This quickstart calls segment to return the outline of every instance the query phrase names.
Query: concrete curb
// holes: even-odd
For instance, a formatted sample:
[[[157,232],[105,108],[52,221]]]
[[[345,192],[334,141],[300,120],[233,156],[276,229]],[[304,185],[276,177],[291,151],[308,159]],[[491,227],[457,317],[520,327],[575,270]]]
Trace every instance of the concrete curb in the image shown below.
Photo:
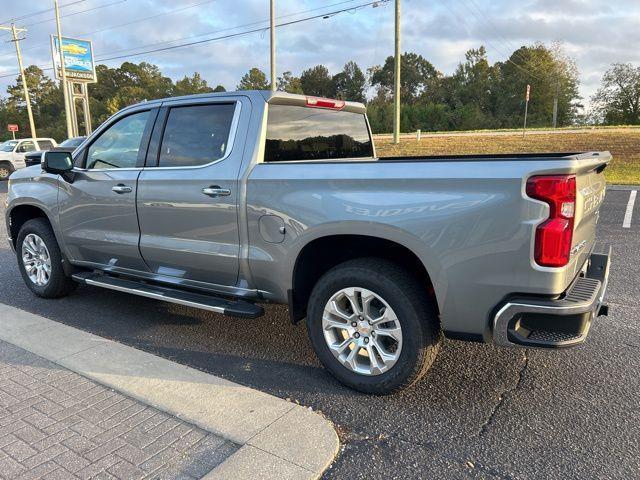
[[[331,463],[338,452],[339,440],[330,422],[311,410],[264,393],[109,340],[0,303],[0,339],[13,344],[80,374],[240,445],[240,449],[205,477],[210,479],[317,479]]]

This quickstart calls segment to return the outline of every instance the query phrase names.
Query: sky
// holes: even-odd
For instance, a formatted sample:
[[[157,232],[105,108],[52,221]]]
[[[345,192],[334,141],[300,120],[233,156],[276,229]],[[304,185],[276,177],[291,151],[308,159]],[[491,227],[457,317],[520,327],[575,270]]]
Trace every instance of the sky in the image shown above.
[[[598,88],[603,74],[613,62],[640,64],[640,0],[402,0],[402,50],[420,53],[444,73],[452,73],[468,49],[485,45],[491,62],[504,60],[521,45],[560,42],[577,63],[581,82],[580,92],[586,103]],[[265,30],[246,35],[136,56],[138,52],[268,27],[269,0],[60,0],[63,35],[92,40],[97,60],[118,56],[128,57],[101,62],[115,67],[124,61],[147,61],[158,65],[164,74],[175,80],[197,71],[213,86],[221,84],[229,90],[235,89],[242,75],[255,65],[269,75],[269,33]],[[364,69],[383,62],[386,57],[393,54],[394,10],[392,1],[356,8],[373,0],[275,0],[278,24],[320,15],[318,18],[277,28],[277,72],[290,71],[298,75],[304,69],[320,63],[336,74],[351,59]],[[35,64],[45,68],[51,68],[50,34],[56,33],[52,10],[33,15],[53,7],[53,0],[0,0],[0,20],[4,25],[16,18],[16,24],[28,28],[21,43],[25,65]],[[9,84],[14,83],[17,64],[13,42],[0,42],[0,95],[4,95]],[[352,10],[322,18],[327,14],[348,8]],[[8,40],[7,34],[0,35],[0,40]]]

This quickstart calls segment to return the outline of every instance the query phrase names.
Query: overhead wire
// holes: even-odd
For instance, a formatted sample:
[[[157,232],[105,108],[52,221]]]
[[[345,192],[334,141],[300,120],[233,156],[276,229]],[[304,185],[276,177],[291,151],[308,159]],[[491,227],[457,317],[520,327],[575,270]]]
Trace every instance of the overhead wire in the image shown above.
[[[35,16],[37,16],[54,10],[54,8],[48,8],[46,9],[16,17],[14,17],[8,20],[0,22],[0,24],[10,23],[18,21]],[[80,3],[87,1],[88,0],[76,0],[65,4],[61,4],[59,7],[60,9]]]
[[[104,62],[119,59],[135,57],[151,53],[157,53],[181,48],[209,43],[226,39],[244,36],[263,31],[270,27],[261,27],[253,29],[221,36],[183,43],[175,45],[151,49],[139,52],[134,51],[140,48],[144,48],[149,46],[142,46],[132,49],[132,53],[113,56],[108,56],[118,52],[110,52],[103,57],[96,59],[96,62]],[[276,24],[276,28],[280,28],[313,20],[320,18],[330,18],[344,12],[355,11],[359,10],[368,6],[386,4],[391,0],[373,0],[368,2],[330,12],[327,12],[278,24]],[[42,64],[40,67],[43,71],[50,71],[54,68]],[[0,79],[18,75],[18,73],[0,75]],[[352,3],[348,1],[338,3]]]

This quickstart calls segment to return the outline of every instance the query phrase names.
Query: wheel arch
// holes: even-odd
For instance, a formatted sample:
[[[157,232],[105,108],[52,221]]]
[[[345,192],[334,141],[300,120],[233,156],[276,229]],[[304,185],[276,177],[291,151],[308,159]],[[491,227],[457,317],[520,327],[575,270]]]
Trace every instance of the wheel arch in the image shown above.
[[[384,258],[393,261],[409,271],[424,285],[425,293],[433,302],[435,309],[439,314],[439,304],[432,275],[425,265],[425,263],[415,251],[404,244],[383,236],[367,234],[332,234],[322,236],[312,239],[302,247],[297,256],[291,274],[291,289],[287,291],[290,318],[293,323],[297,323],[305,318],[308,299],[314,286],[321,276],[336,265],[356,258],[373,257]]]
[[[41,208],[37,206],[29,204],[21,204],[12,208],[8,214],[9,222],[9,232],[15,249],[18,234],[23,225],[28,221],[37,218],[44,218],[52,227],[52,223],[45,211]]]

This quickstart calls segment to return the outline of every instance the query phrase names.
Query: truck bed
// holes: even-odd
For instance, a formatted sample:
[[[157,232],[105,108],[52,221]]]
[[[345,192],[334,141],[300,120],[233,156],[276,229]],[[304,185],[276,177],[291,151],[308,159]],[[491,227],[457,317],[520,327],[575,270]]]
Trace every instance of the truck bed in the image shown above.
[[[380,157],[377,161],[386,162],[436,162],[445,160],[450,161],[468,162],[471,161],[493,161],[516,160],[530,161],[531,160],[559,160],[574,157],[586,157],[591,158],[594,156],[599,156],[601,152],[562,152],[540,153],[531,152],[533,153],[505,153],[483,154],[447,155],[413,156]]]

